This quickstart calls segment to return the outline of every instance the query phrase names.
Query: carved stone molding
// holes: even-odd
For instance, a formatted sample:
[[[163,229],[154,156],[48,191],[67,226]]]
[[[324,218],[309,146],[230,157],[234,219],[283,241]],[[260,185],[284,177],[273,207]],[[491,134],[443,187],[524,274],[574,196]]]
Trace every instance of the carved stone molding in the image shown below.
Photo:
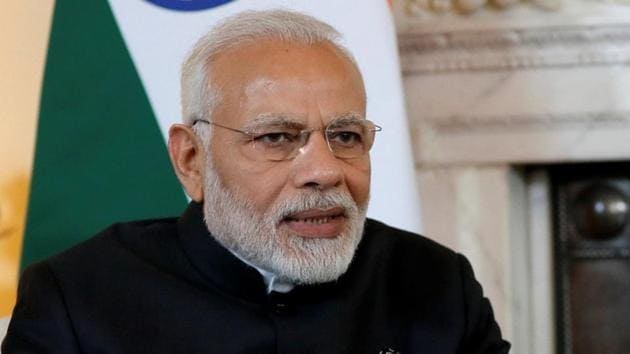
[[[506,10],[516,6],[531,6],[546,10],[557,10],[561,8],[563,4],[563,0],[404,0],[404,7],[407,15],[414,16],[420,16],[426,13],[442,14],[443,13],[454,13],[462,15],[470,15],[484,9],[501,10]]]
[[[626,24],[557,26],[515,29],[460,31],[428,33],[407,33],[399,35],[399,45],[403,70],[405,75],[487,70],[493,71],[564,67],[571,67],[630,64],[630,23]]]
[[[611,43],[620,44],[630,39],[630,24],[614,24],[594,26],[583,25],[567,26],[551,26],[517,29],[507,29],[468,31],[461,31],[434,33],[407,33],[399,36],[399,47],[403,53],[411,52],[421,54],[436,51],[471,50],[490,49],[490,50],[511,49],[517,47],[539,48],[540,49],[559,45],[572,46],[599,43]]]
[[[446,15],[453,15],[461,17],[471,17],[483,14],[494,13],[504,13],[518,9],[525,8],[539,13],[546,12],[557,12],[577,7],[590,8],[601,5],[608,6],[625,6],[630,5],[630,0],[399,0],[403,12],[401,15],[411,18],[417,18],[438,17]]]
[[[427,118],[428,123],[437,133],[446,134],[468,134],[479,132],[484,134],[493,133],[536,131],[544,131],[561,130],[575,128],[583,129],[586,125],[594,129],[608,129],[618,127],[630,128],[630,111],[608,111],[606,112],[587,112],[583,113],[545,114],[502,115],[474,116],[461,115],[445,117],[433,117]]]

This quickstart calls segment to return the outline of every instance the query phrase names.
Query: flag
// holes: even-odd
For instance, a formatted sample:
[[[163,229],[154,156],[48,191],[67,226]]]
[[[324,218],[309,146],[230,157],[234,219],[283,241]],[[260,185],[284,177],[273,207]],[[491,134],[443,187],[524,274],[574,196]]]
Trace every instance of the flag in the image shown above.
[[[269,1],[243,0],[109,0],[94,1],[55,1],[41,90],[30,189],[21,256],[21,267],[49,256],[90,236],[113,222],[178,215],[186,205],[186,198],[170,166],[165,143],[169,126],[180,121],[179,76],[181,62],[196,40],[220,19],[246,9],[282,8],[296,10],[316,17],[338,29],[345,38],[345,44],[355,56],[364,76],[368,98],[368,117],[384,128],[378,136],[372,152],[372,191],[368,215],[404,229],[419,231],[420,219],[409,134],[405,115],[395,33],[390,9],[386,0],[341,1],[273,0]]]
[[[22,245],[22,240],[32,165],[32,159],[42,77],[53,5],[51,0],[28,0],[19,2],[15,1],[3,3],[0,12],[0,86],[0,316],[9,314],[14,304]],[[0,321],[0,338],[2,338],[4,321]]]

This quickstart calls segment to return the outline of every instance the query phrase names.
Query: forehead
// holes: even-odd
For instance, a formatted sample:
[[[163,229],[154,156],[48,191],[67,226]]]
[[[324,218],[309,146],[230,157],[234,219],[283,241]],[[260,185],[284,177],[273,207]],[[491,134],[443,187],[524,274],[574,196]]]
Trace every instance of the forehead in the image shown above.
[[[210,64],[210,74],[214,85],[220,96],[220,103],[215,112],[218,116],[213,118],[225,118],[222,111],[229,110],[231,120],[237,114],[250,115],[264,114],[291,116],[310,115],[316,110],[323,115],[345,115],[349,113],[365,115],[365,91],[361,75],[355,65],[337,48],[329,43],[306,44],[285,42],[277,40],[265,40],[259,42],[240,45],[214,58]]]
[[[263,72],[271,77],[289,72],[327,74],[331,75],[343,73],[362,82],[361,73],[347,55],[334,45],[328,42],[320,42],[311,44],[298,42],[293,42],[276,39],[264,39],[255,42],[247,41],[211,58],[209,65],[213,79],[221,81],[224,77],[223,73],[229,73],[230,80],[234,78],[236,73],[240,73],[246,76]]]

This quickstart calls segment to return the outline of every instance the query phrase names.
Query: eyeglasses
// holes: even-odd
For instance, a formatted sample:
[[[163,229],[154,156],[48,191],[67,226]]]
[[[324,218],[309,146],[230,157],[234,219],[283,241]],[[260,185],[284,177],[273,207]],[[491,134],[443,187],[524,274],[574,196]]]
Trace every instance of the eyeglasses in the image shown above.
[[[362,157],[368,153],[374,142],[375,132],[382,131],[381,127],[368,120],[352,117],[341,117],[333,120],[324,128],[316,129],[300,129],[299,124],[285,121],[265,124],[249,130],[241,130],[219,124],[211,121],[199,119],[193,121],[193,125],[201,122],[243,134],[247,137],[247,143],[244,147],[245,154],[254,160],[263,161],[282,161],[291,159],[297,156],[299,152],[308,142],[311,132],[322,131],[328,146],[334,156],[341,159],[353,159]]]

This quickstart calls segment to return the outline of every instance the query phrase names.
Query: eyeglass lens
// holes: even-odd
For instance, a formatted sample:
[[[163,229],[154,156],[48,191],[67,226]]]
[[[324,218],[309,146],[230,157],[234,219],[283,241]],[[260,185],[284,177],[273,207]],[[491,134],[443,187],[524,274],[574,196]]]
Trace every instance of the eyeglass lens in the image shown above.
[[[301,130],[290,127],[280,127],[275,125],[267,127],[258,127],[256,131],[250,132],[251,142],[246,149],[250,150],[248,155],[257,160],[263,160],[280,161],[290,159],[296,156],[301,148],[307,144],[311,133],[322,130],[323,129],[309,130]],[[328,145],[334,156],[344,159],[350,159],[364,156],[369,150],[373,144],[376,127],[371,121],[354,119],[350,120],[342,118],[332,122],[325,128],[324,133]]]

